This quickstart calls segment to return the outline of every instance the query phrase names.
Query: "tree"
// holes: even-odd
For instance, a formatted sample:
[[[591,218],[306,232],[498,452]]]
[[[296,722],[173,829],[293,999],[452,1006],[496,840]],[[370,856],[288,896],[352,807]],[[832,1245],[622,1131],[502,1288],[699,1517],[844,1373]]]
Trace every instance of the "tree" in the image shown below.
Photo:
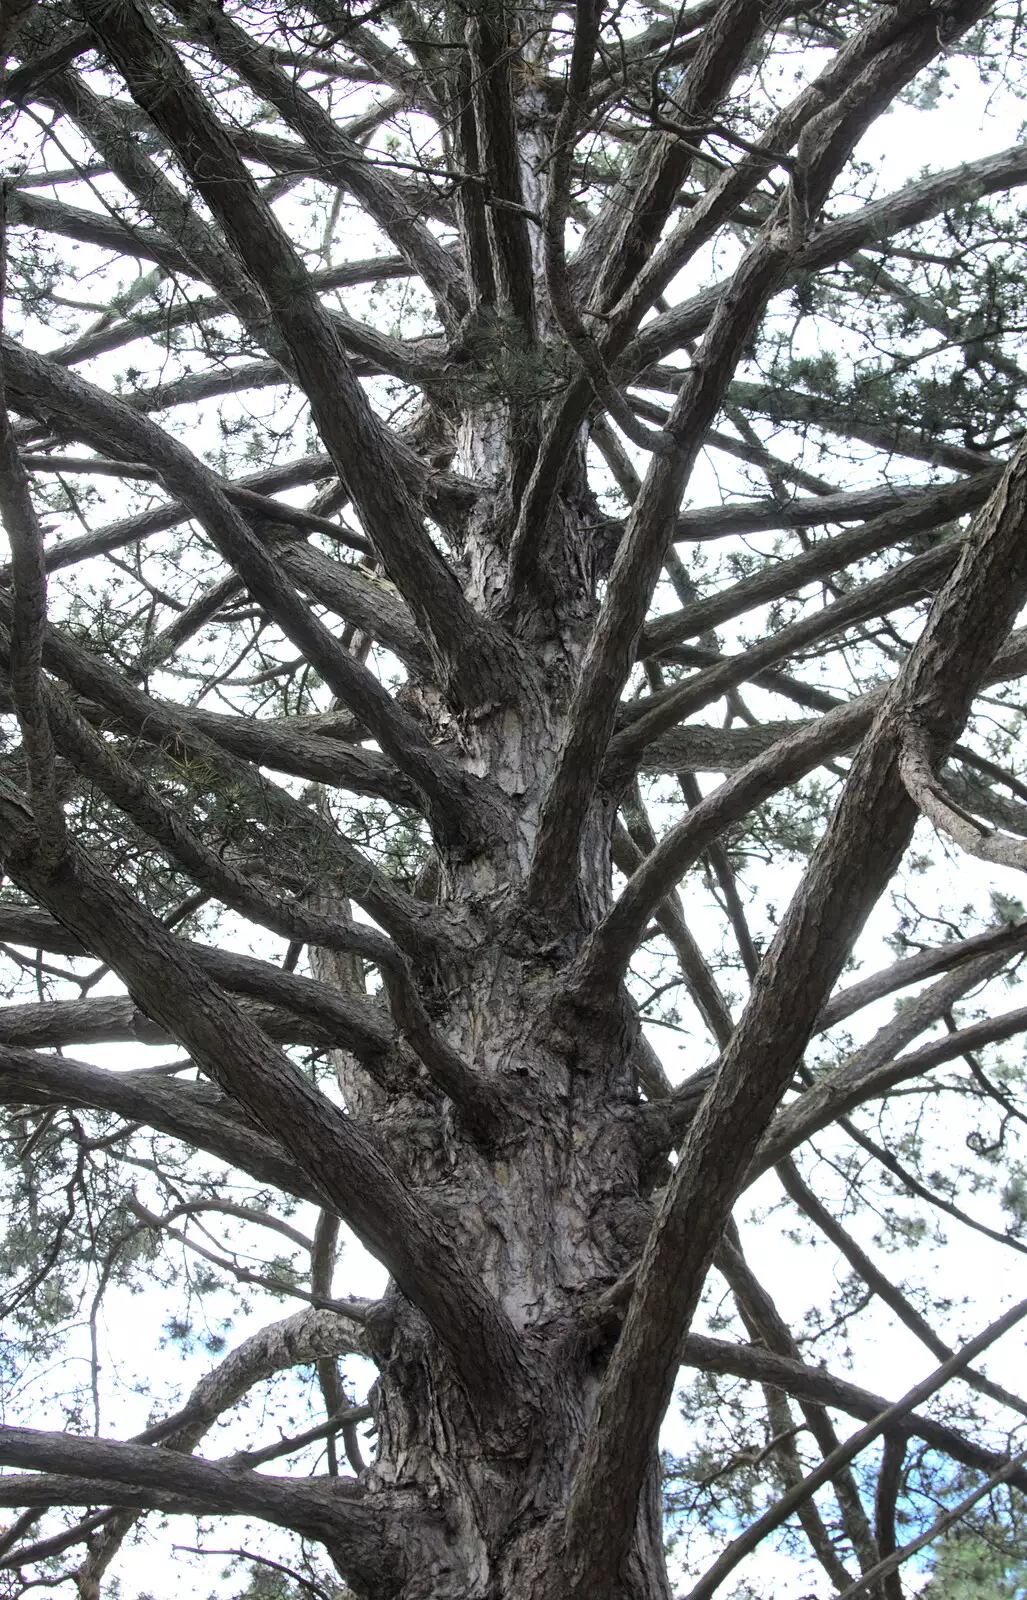
[[[940,1547],[926,1594],[937,1600],[982,1600],[992,1595],[997,1600],[1014,1600],[1024,1592],[1024,1569],[1022,1559],[1011,1559],[982,1537],[956,1535],[948,1537]]]
[[[702,1437],[673,1510],[694,1541],[694,1600],[729,1581],[745,1550],[808,1549],[839,1594],[894,1551],[902,1506],[939,1457],[1026,1489],[1006,1445],[1027,1404],[970,1362],[1027,1311],[968,1321],[943,1267],[920,1288],[880,1263],[951,1226],[1022,1253],[1017,1044],[1027,1012],[999,1004],[1027,937],[1006,877],[989,915],[981,874],[946,880],[967,854],[1003,868],[1027,865],[1027,801],[1016,744],[1027,639],[1011,630],[1027,597],[1021,145],[887,189],[860,144],[894,105],[928,142],[950,92],[993,78],[1014,105],[1017,14],[973,0],[806,6],[746,0],[552,7],[481,0],[269,7],[204,0],[20,0],[3,14],[8,169],[0,505],[11,548],[0,591],[5,743],[0,774],[1,924],[12,1002],[0,1019],[0,1094],[6,1106],[8,1424],[0,1433],[2,1502],[20,1511],[0,1545],[12,1592],[67,1580],[92,1597],[141,1513],[246,1519],[267,1530],[249,1590],[446,1600],[653,1600],[667,1595],[658,1438],[682,1365],[701,1374],[682,1401]],[[106,1296],[161,1295],[171,1336],[197,1340],[197,1304],[227,1305],[229,1285],[295,1308],[218,1354],[179,1406],[150,1361],[150,1423],[107,1438],[97,1319]],[[823,1239],[844,1273],[805,1330],[786,1317],[797,1259],[768,1287],[743,1196],[771,1172],[795,1226]],[[896,1406],[836,1369],[869,1301],[929,1350],[937,1370]],[[197,1453],[210,1429],[276,1372],[316,1372],[288,1435],[221,1458]],[[344,1227],[389,1271],[380,1300],[338,1295],[333,1268]],[[70,1350],[86,1325],[86,1381],[19,1411],[20,1384]],[[346,1391],[337,1361],[353,1352],[378,1369],[369,1397]],[[663,1062],[643,1021],[681,1031]],[[80,1055],[121,1041],[134,1065]],[[860,1591],[896,1600],[894,1571]],[[866,1425],[842,1446],[839,1416]]]

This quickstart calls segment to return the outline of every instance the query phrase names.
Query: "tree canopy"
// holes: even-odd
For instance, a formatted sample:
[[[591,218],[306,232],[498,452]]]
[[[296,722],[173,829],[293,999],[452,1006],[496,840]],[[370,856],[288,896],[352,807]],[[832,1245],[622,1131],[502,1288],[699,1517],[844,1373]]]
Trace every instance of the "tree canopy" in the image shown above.
[[[1027,424],[1022,26],[1018,8],[978,0],[517,4],[510,0],[166,0],[14,0],[2,9],[4,149],[0,375],[0,982],[2,1388],[0,1593],[177,1594],[401,1600],[619,1600],[829,1594],[900,1600],[931,1572],[929,1595],[1020,1592],[1027,1404],[1003,1360],[1027,1311],[1011,1294],[1027,1228],[1020,963],[1026,944],[1027,774],[1020,742],[1027,668]],[[961,113],[974,146],[960,165],[934,159]]]

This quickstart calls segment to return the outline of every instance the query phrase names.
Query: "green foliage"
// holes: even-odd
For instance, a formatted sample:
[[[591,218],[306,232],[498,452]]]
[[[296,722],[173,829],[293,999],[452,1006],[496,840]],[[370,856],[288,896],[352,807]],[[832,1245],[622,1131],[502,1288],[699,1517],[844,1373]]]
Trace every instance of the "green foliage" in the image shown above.
[[[1006,1550],[1002,1529],[993,1524],[982,1528],[955,1527],[938,1542],[932,1563],[930,1583],[921,1591],[924,1600],[1022,1600],[1027,1593],[1027,1556]]]

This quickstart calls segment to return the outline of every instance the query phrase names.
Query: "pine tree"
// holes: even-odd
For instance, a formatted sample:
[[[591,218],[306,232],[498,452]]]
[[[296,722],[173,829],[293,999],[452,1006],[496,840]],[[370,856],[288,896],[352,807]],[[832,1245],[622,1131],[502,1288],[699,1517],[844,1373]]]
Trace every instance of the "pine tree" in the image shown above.
[[[1019,751],[1027,566],[1023,377],[1025,146],[887,184],[867,154],[881,126],[930,141],[983,82],[1016,106],[1018,16],[979,0],[802,6],[758,0],[516,6],[504,0],[312,0],[291,9],[211,0],[19,0],[2,14],[6,138],[0,497],[10,556],[0,575],[0,923],[10,1003],[0,1014],[6,1229],[1,1503],[18,1512],[0,1543],[7,1593],[67,1582],[97,1597],[147,1513],[199,1518],[201,1548],[252,1566],[250,1591],[415,1600],[657,1600],[670,1594],[664,1514],[693,1600],[739,1580],[760,1596],[819,1562],[818,1585],[899,1600],[898,1575],[870,1576],[902,1540],[902,1508],[943,1458],[983,1478],[1000,1471],[1027,1403],[979,1365],[1027,1305],[994,1322],[961,1301],[940,1243],[971,1238],[990,1292],[1023,1224],[1019,1044],[1027,1012],[1002,1001],[1027,938],[1010,868],[1027,866],[1027,793]],[[935,1374],[890,1412],[879,1365],[845,1376],[868,1327]],[[121,1383],[103,1329],[133,1301],[164,1316],[165,1337]],[[337,1254],[354,1235],[389,1273],[380,1299],[348,1294]],[[660,1430],[685,1367],[678,1446],[661,1459]],[[173,1348],[207,1369],[177,1395]],[[214,1430],[234,1415],[247,1443],[219,1453]],[[780,1213],[752,1226],[750,1188]]]

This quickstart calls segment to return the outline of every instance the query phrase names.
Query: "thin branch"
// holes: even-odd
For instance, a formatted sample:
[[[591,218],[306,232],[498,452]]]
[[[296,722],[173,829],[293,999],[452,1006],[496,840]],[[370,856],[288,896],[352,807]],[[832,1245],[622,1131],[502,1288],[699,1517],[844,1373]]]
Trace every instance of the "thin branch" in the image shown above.
[[[788,1492],[741,1535],[732,1541],[688,1594],[685,1600],[707,1600],[745,1557],[758,1547],[766,1537],[788,1519],[799,1504],[832,1478],[839,1469],[851,1461],[869,1444],[965,1369],[966,1365],[1027,1315],[1026,1300],[1013,1307],[892,1405],[843,1443],[797,1486]]]
[[[897,1571],[898,1567],[919,1551],[934,1542],[959,1521],[987,1494],[1003,1483],[1008,1482],[1027,1461],[1027,1449],[1015,1455],[954,1507],[937,1518],[925,1532],[888,1556],[838,1596],[836,1600],[851,1600],[858,1594],[864,1593],[870,1584]]]
[[[54,748],[45,711],[41,683],[43,645],[47,613],[46,576],[43,555],[43,533],[32,503],[27,475],[19,456],[7,407],[4,363],[0,353],[0,512],[10,545],[13,586],[10,649],[10,687],[22,735],[32,805],[54,860],[59,858],[66,836],[66,826],[56,777]],[[0,332],[2,336],[6,292],[8,183],[0,178]]]
[[[825,1005],[818,1019],[818,1031],[825,1031],[867,1006],[900,989],[996,951],[1017,952],[1027,943],[1027,917],[1008,922],[1003,922],[969,938],[922,950],[867,978],[840,991]]]
[[[735,656],[730,656],[682,683],[631,707],[629,723],[616,739],[610,753],[611,762],[629,764],[638,759],[646,744],[676,723],[697,712],[764,669],[869,617],[884,615],[934,591],[958,558],[962,540],[955,536],[879,577],[854,588],[851,592],[759,641]],[[673,659],[673,648],[657,653]]]
[[[773,600],[796,593],[809,583],[839,571],[853,563],[902,544],[982,506],[996,485],[998,474],[989,472],[936,489],[915,489],[894,509],[885,511],[864,526],[823,540],[796,557],[767,564],[760,572],[650,624],[644,633],[645,649],[655,652],[703,633]],[[768,527],[811,526],[805,517],[822,510],[826,512],[834,500],[852,500],[855,517],[866,514],[868,496],[823,497],[789,503],[787,512],[777,509],[774,502],[763,502],[769,509],[761,522]],[[744,509],[732,505],[721,508],[727,519],[743,524],[725,531],[754,531],[755,517],[744,517]],[[899,493],[888,486],[873,493],[886,503]],[[708,513],[688,513],[707,522],[717,523]],[[826,523],[840,519],[835,512],[824,516]],[[678,534],[685,520],[679,519]]]
[[[785,1191],[793,1202],[835,1246],[868,1286],[937,1359],[949,1359],[953,1351],[895,1285],[887,1277],[822,1203],[803,1180],[789,1156],[777,1165],[777,1175]],[[1022,1415],[1027,1415],[1027,1401],[968,1367],[961,1376],[968,1385]]]
[[[885,1434],[875,1496],[875,1535],[882,1558],[890,1556],[896,1550],[896,1514],[898,1498],[902,1488],[902,1470],[908,1445],[905,1438],[897,1432]],[[896,1575],[885,1574],[880,1590],[881,1600],[904,1600],[901,1582]]]

